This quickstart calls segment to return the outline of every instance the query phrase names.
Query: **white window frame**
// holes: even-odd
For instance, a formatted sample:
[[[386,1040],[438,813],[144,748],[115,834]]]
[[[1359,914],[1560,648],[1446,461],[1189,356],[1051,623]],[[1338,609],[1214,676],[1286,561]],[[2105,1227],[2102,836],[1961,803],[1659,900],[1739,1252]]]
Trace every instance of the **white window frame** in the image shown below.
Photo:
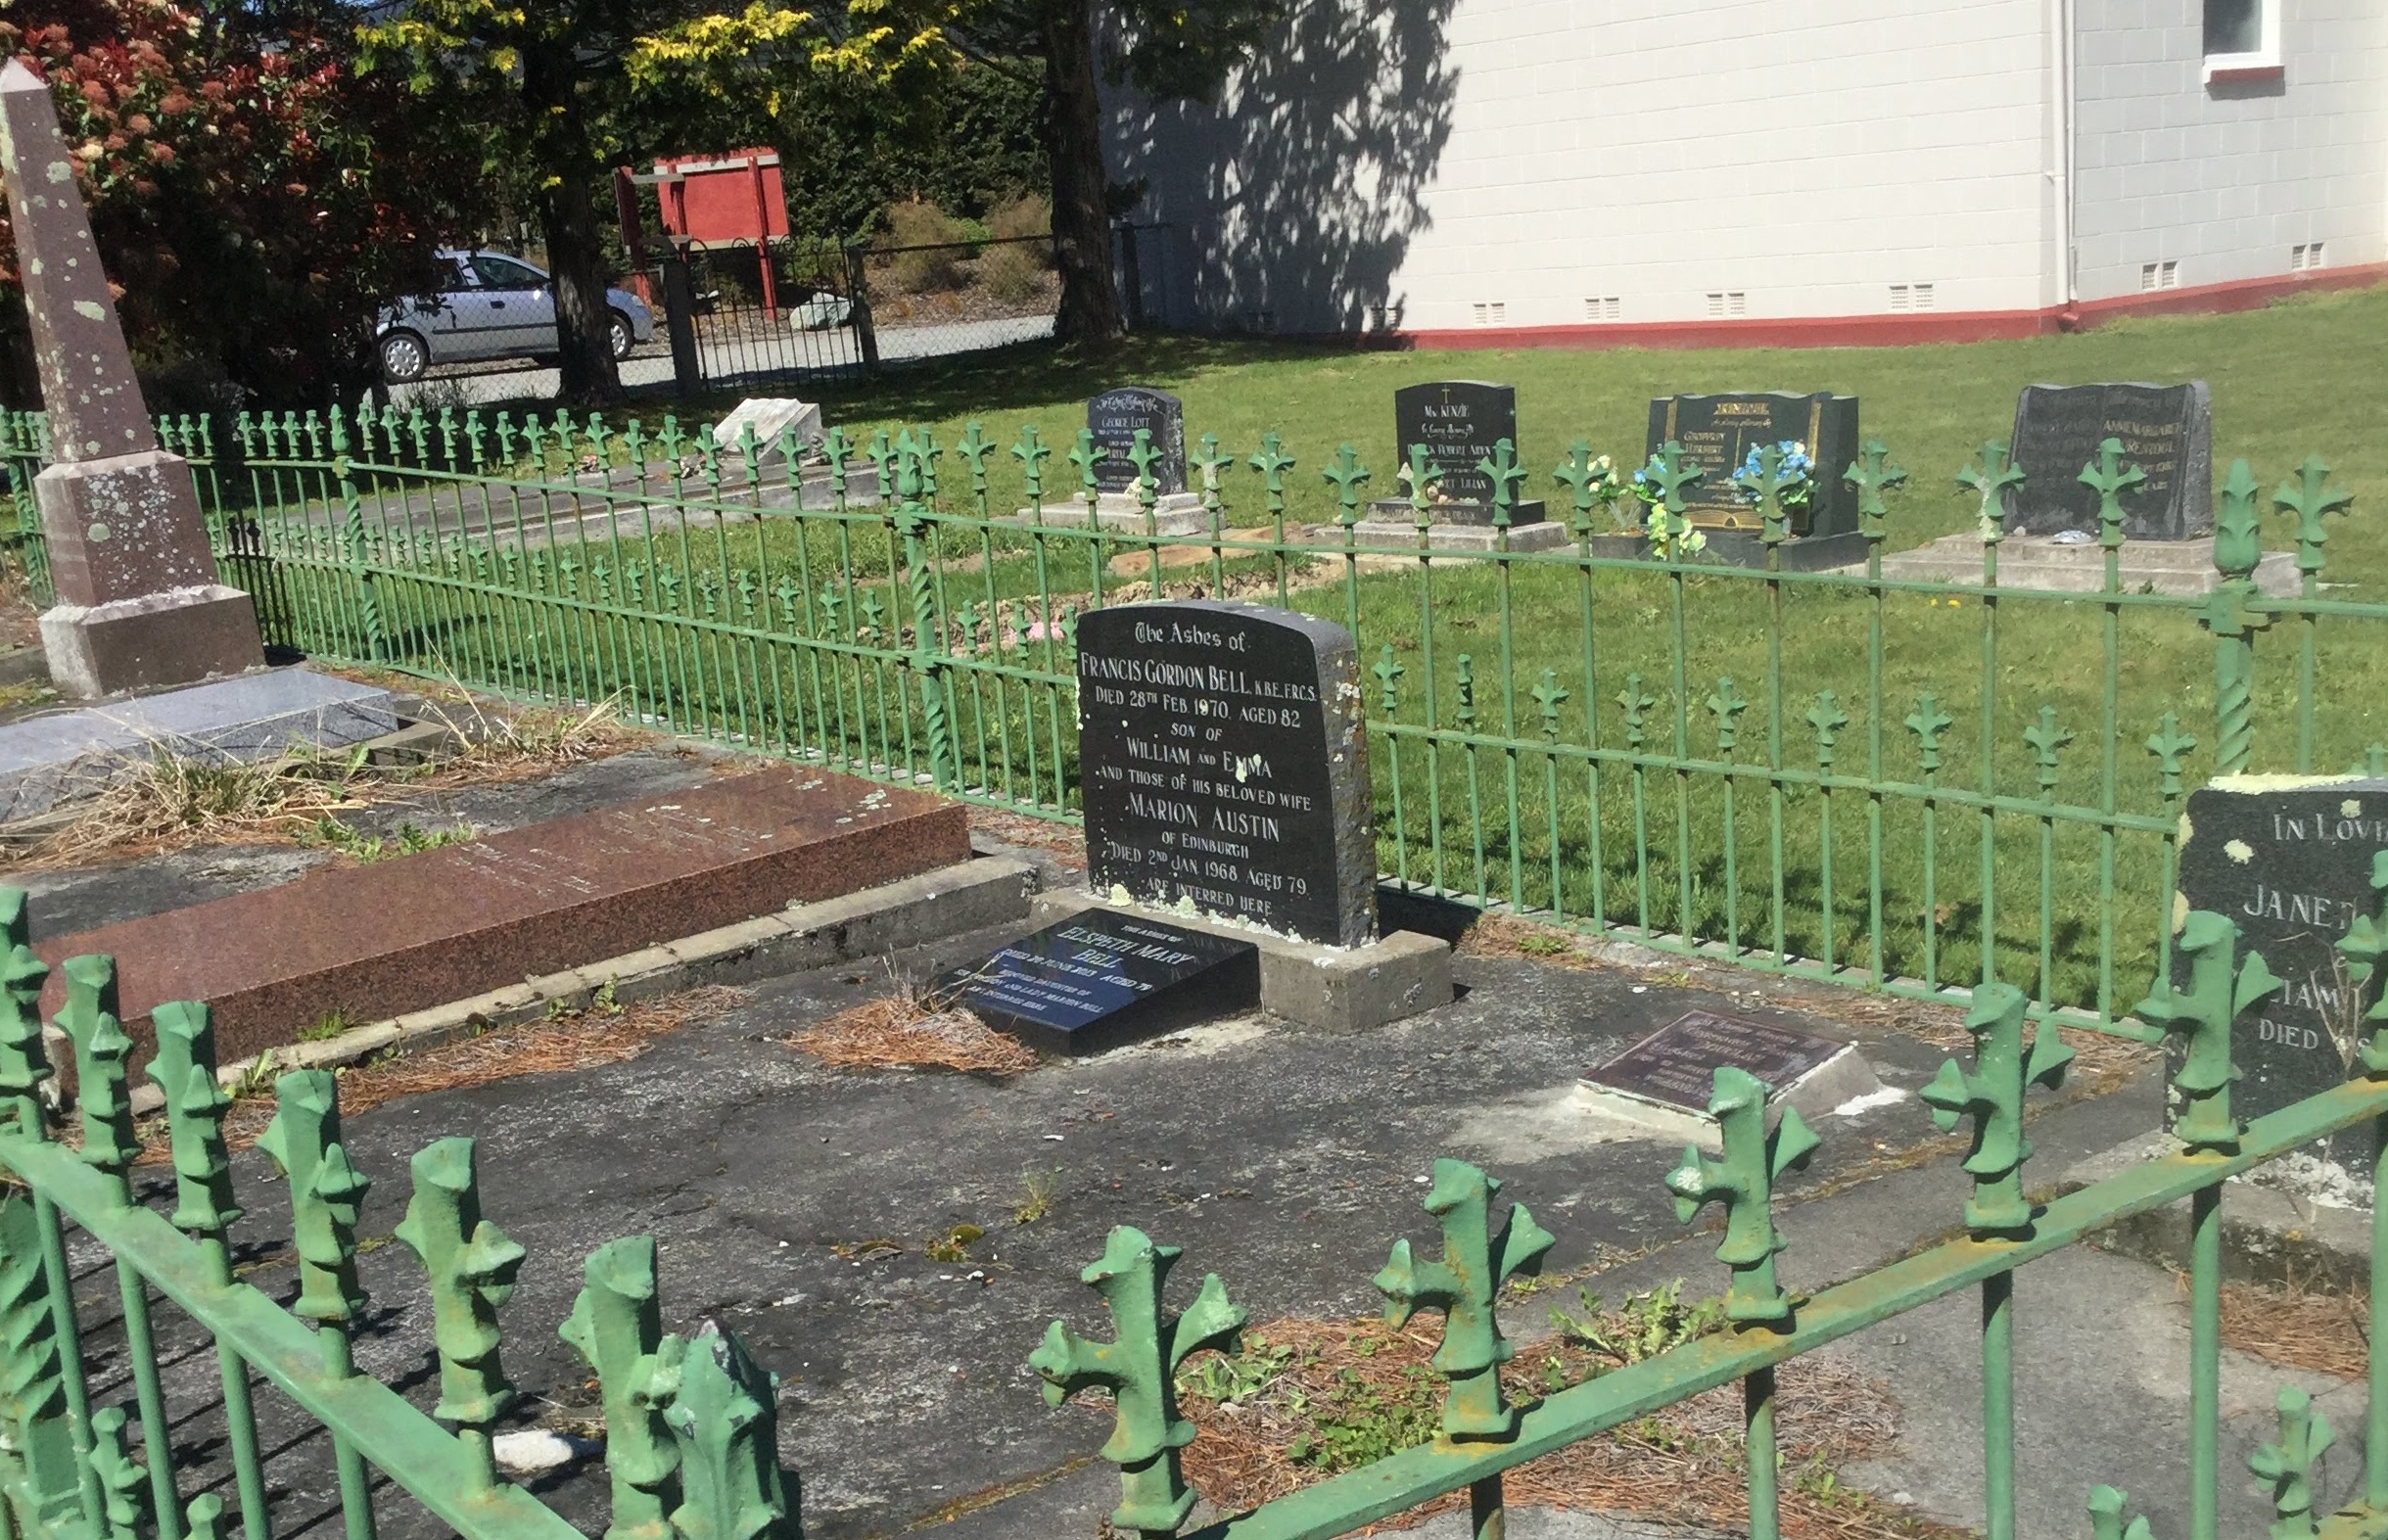
[[[2203,61],[2203,81],[2210,85],[2218,79],[2244,78],[2247,71],[2262,71],[2276,76],[2282,69],[2280,35],[2281,12],[2286,0],[2256,0],[2260,14],[2260,48],[2254,52],[2205,54]]]

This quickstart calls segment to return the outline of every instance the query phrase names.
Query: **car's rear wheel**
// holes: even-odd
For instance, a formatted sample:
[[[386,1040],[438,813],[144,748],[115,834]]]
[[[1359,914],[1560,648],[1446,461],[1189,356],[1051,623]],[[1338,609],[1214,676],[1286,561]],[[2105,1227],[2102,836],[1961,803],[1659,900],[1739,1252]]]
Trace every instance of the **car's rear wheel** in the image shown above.
[[[420,336],[410,331],[398,330],[384,335],[381,344],[381,356],[386,379],[393,383],[409,383],[421,379],[427,371],[430,360],[427,346]]]
[[[628,358],[633,349],[635,338],[631,321],[620,310],[611,310],[609,314],[609,345],[612,357],[618,362]]]

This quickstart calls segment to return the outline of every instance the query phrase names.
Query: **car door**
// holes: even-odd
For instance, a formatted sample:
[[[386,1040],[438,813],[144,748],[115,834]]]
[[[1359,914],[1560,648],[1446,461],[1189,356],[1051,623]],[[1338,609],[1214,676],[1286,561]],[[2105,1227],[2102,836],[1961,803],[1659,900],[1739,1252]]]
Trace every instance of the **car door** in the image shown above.
[[[440,362],[473,355],[470,341],[487,322],[486,308],[481,304],[474,278],[461,261],[450,256],[436,257],[438,280],[434,293],[408,306],[412,324],[424,332],[432,360]]]
[[[546,275],[523,262],[496,254],[476,253],[471,261],[482,291],[487,295],[492,318],[492,345],[482,355],[518,355],[552,352],[557,349],[553,299]]]

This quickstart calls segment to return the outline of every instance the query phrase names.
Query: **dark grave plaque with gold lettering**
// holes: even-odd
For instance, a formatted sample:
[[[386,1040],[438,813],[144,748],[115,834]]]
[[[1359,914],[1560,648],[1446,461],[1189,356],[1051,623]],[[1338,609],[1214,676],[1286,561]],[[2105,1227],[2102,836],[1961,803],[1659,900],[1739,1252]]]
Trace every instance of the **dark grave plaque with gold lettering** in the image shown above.
[[[2258,1117],[2343,1082],[2360,1069],[2357,1053],[2367,1034],[2359,1020],[2379,995],[2379,978],[2359,993],[2348,978],[2336,944],[2359,914],[2373,911],[2378,899],[2370,884],[2374,855],[2388,848],[2388,781],[2369,777],[2223,777],[2192,793],[2179,857],[2176,922],[2192,910],[2221,913],[2239,927],[2238,957],[2257,952],[2284,986],[2235,1023],[2231,1054],[2242,1075],[2231,1091],[2232,1111],[2242,1117]],[[2368,1159],[2368,1132],[2344,1134],[2331,1143],[2340,1161]],[[2190,958],[2175,952],[2174,983],[2186,989]]]
[[[1486,525],[1493,521],[1495,490],[1492,477],[1480,466],[1495,459],[1498,443],[1506,438],[1512,445],[1513,461],[1519,459],[1516,389],[1509,385],[1473,381],[1436,381],[1402,388],[1394,394],[1396,475],[1405,485],[1411,447],[1424,444],[1440,478],[1432,487],[1433,520],[1443,523]],[[1512,526],[1542,522],[1547,515],[1542,499],[1515,498],[1510,515]],[[1403,496],[1378,499],[1374,508],[1376,518],[1410,519],[1406,484]]]
[[[1686,517],[1699,528],[1758,532],[1763,525],[1752,500],[1733,481],[1753,449],[1768,443],[1794,443],[1813,463],[1808,501],[1790,510],[1789,530],[1795,539],[1850,534],[1857,530],[1856,491],[1841,474],[1855,460],[1858,448],[1858,397],[1823,392],[1804,395],[1778,392],[1677,396],[1654,399],[1650,406],[1647,450],[1655,456],[1669,440],[1682,444],[1685,462],[1704,471],[1703,479],[1682,490]]]
[[[1343,629],[1310,616],[1240,603],[1190,601],[1121,606],[1090,612],[1077,622],[1082,788],[1092,887],[1153,906],[1190,905],[1200,913],[1249,922],[1300,940],[1354,947],[1374,940],[1375,852],[1355,644]]]
[[[939,1003],[965,1005],[989,1024],[1041,1050],[1076,1055],[1100,1051],[1216,1018],[1257,1008],[1259,1000],[1258,950],[1253,943],[1186,929],[1156,918],[1093,909],[999,949],[981,962],[941,978],[931,997]]]
[[[2096,463],[2102,442],[2111,437],[2121,442],[2124,465],[2136,465],[2145,478],[2117,493],[2125,514],[2124,535],[2130,539],[2180,540],[2209,535],[2213,531],[2211,415],[2208,386],[2201,380],[2183,384],[2105,383],[2075,386],[2031,385],[2019,395],[2011,446],[2013,463],[2025,470],[2026,481],[2005,493],[2007,532],[2047,536],[2065,530],[2098,534],[2099,491],[2080,480],[2084,469]]]

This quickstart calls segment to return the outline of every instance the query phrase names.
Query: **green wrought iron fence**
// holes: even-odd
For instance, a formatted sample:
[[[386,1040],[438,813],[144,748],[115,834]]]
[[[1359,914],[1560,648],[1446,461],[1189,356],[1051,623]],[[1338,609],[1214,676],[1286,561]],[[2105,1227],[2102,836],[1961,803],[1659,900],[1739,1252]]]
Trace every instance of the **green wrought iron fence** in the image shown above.
[[[293,1070],[274,1081],[277,1111],[258,1143],[286,1175],[300,1285],[292,1310],[236,1276],[227,1233],[240,1218],[222,1124],[232,1098],[219,1088],[208,1006],[168,1002],[153,1011],[158,1046],[146,1073],[163,1093],[175,1206],[164,1216],[137,1197],[133,1171],[145,1154],[135,1130],[113,957],[80,956],[63,963],[68,1003],[55,1023],[73,1047],[80,1145],[53,1142],[45,1123],[41,1087],[51,1076],[37,1005],[48,970],[26,945],[25,893],[0,888],[0,1164],[10,1185],[0,1199],[0,1498],[9,1535],[38,1540],[227,1540],[226,1502],[213,1490],[184,1498],[195,1455],[174,1445],[204,1414],[218,1415],[242,1540],[268,1540],[294,1517],[271,1502],[254,1397],[260,1379],[327,1436],[348,1540],[375,1535],[375,1472],[467,1540],[578,1540],[574,1525],[496,1472],[492,1433],[516,1398],[501,1367],[498,1317],[526,1254],[481,1215],[472,1139],[443,1138],[412,1158],[412,1197],[395,1237],[423,1264],[432,1302],[439,1398],[429,1415],[353,1366],[350,1343],[364,1298],[355,1268],[357,1210],[370,1183],[343,1148],[335,1076],[322,1070]],[[651,1238],[629,1237],[596,1249],[563,1336],[588,1362],[602,1392],[614,1536],[665,1540],[793,1540],[798,1528],[776,1454],[774,1382],[730,1335],[708,1330],[687,1340],[662,1332]],[[94,1355],[69,1270],[68,1221],[106,1251],[116,1274],[130,1407],[94,1405]],[[206,1337],[221,1371],[214,1408],[169,1404],[151,1309],[161,1295]]]
[[[1414,455],[1402,506],[1416,540],[1387,549],[1361,537],[1370,472],[1346,444],[1310,476],[1272,435],[1246,457],[1202,437],[1190,459],[1203,510],[1197,535],[1160,535],[1149,444],[1136,451],[1141,518],[1092,520],[1100,449],[1081,432],[1060,458],[1033,426],[1001,446],[974,424],[951,445],[918,429],[857,445],[833,431],[816,465],[792,440],[720,446],[705,429],[394,411],[164,423],[164,440],[191,460],[227,580],[255,593],[268,640],[327,659],[375,664],[549,700],[606,701],[654,723],[1054,818],[1077,817],[1074,616],[1157,592],[1243,596],[1316,611],[1350,628],[1370,662],[1369,723],[1381,869],[1411,891],[1625,936],[1658,948],[1914,997],[1959,999],[1980,982],[2016,982],[2035,1009],[2145,1038],[2118,991],[2164,962],[2182,789],[2209,773],[2388,766],[2363,709],[2318,681],[2361,676],[2388,606],[2324,592],[2327,517],[2347,505],[2314,458],[2269,493],[2242,463],[2223,487],[2212,595],[2127,591],[2121,492],[2137,474],[2113,443],[2083,474],[2101,492],[2102,587],[2086,594],[2000,584],[1998,497],[2021,477],[1994,441],[1950,483],[1983,508],[1980,585],[1883,579],[1880,559],[1909,479],[1877,443],[1843,474],[1858,486],[1867,557],[1861,573],[1780,571],[1789,507],[1810,490],[1794,462],[1770,450],[1740,475],[1769,564],[1748,569],[1703,561],[1679,511],[1691,471],[1670,446],[1643,474],[1652,513],[1620,550],[1609,509],[1642,507],[1582,443],[1552,474],[1568,508],[1562,546],[1521,549],[1509,513],[1530,477],[1504,445],[1483,466],[1497,486],[1491,549],[1432,548],[1432,465]],[[2302,591],[2271,598],[2254,583],[2267,514],[2289,519]],[[19,504],[43,452],[38,418],[4,424]]]
[[[2230,1110],[2232,1025],[2282,986],[2224,915],[2188,914],[2180,942],[2192,960],[2189,987],[2177,991],[2161,979],[2137,1011],[2182,1041],[2173,1081],[2179,1149],[2043,1204],[2025,1195],[2025,1103],[2031,1087],[2059,1085],[2074,1054],[2046,1028],[2028,1032],[2026,996],[2002,982],[1980,987],[1965,1022],[1975,1044],[1970,1066],[1949,1059],[1920,1095],[1942,1128],[1970,1125],[1963,1236],[1803,1297],[1779,1284],[1774,1259],[1787,1243],[1771,1212],[1775,1180],[1811,1157],[1819,1143],[1795,1110],[1766,1127],[1766,1087],[1737,1068],[1716,1069],[1710,1109],[1722,1133],[1719,1156],[1690,1148],[1664,1180],[1686,1224],[1711,1203],[1724,1211],[1718,1258],[1729,1270],[1723,1329],[1541,1397],[1522,1396],[1499,1374],[1512,1355],[1495,1308],[1509,1279],[1534,1270],[1555,1240],[1520,1203],[1495,1216],[1498,1183],[1463,1161],[1438,1160],[1424,1206],[1440,1226],[1440,1247],[1398,1241],[1374,1281],[1395,1328],[1423,1309],[1444,1318],[1433,1367],[1446,1381],[1434,1438],[1191,1532],[1188,1540],[1327,1540],[1466,1488],[1477,1540],[1505,1534],[1503,1472],[1738,1379],[1744,1390],[1743,1459],[1752,1540],[1778,1535],[1777,1366],[1968,1287],[1981,1290],[1984,1531],[1989,1540],[2015,1540],[2015,1272],[2123,1219],[2187,1200],[2191,1235],[2187,1540],[2214,1540],[2221,1528],[2221,1218],[2224,1184],[2333,1131],[2367,1125],[2388,1152],[2388,1005],[2373,1004],[2358,1079],[2248,1123]],[[1091,1342],[1057,1320],[1030,1360],[1054,1405],[1095,1388],[1113,1396],[1115,1428],[1101,1455],[1121,1468],[1122,1500],[1110,1521],[1151,1539],[1176,1535],[1194,1508],[1180,1454],[1197,1435],[1177,1403],[1177,1371],[1190,1353],[1232,1346],[1246,1318],[1213,1273],[1182,1311],[1171,1310],[1163,1286],[1179,1252],[1122,1226],[1082,1279],[1101,1295],[1114,1338]],[[2319,1488],[2320,1460],[2337,1435],[2300,1388],[2277,1393],[2278,1434],[2248,1461],[2272,1495],[2271,1540],[2388,1535],[2388,1357],[2370,1349],[2363,1486],[2344,1509],[2329,1514]],[[2373,883],[2377,912],[2360,917],[2338,945],[2355,984],[2371,988],[2388,942],[2388,852],[2380,853]],[[2084,1495],[2095,1540],[2147,1540],[2144,1521],[2125,1522],[2126,1495],[2103,1485]],[[2373,1202],[2370,1320],[2388,1308],[2388,1232]]]

